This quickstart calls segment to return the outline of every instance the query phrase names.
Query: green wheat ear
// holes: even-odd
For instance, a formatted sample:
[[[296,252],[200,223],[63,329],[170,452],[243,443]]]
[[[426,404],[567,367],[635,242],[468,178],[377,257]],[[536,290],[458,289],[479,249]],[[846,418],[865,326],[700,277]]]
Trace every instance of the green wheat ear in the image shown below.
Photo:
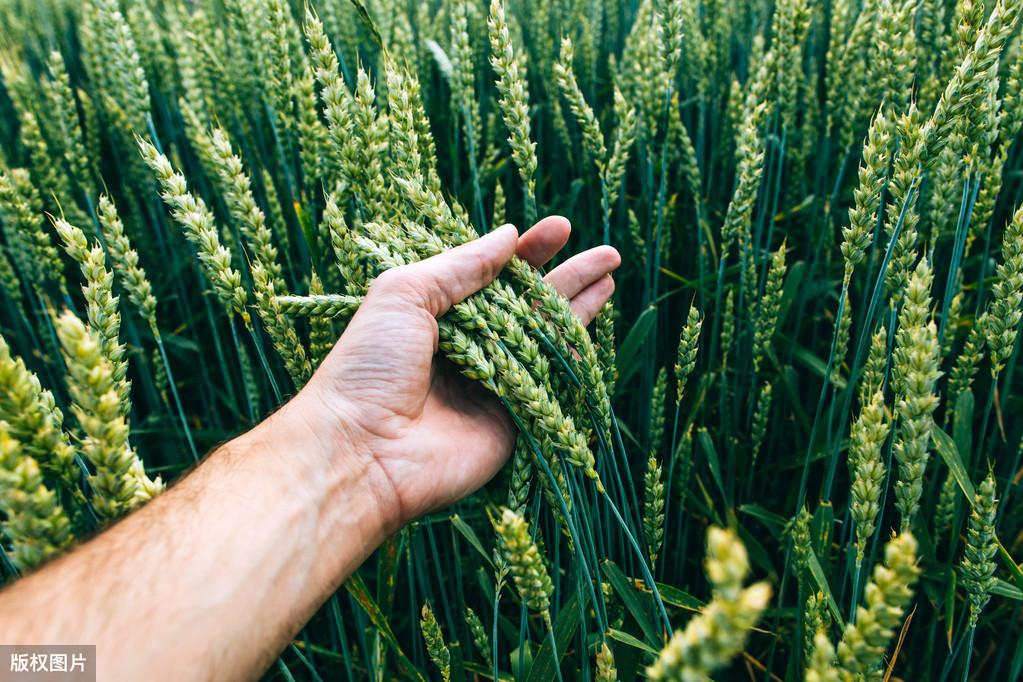
[[[9,557],[18,570],[27,570],[73,543],[70,520],[60,505],[58,495],[44,483],[41,469],[36,459],[26,453],[21,443],[13,436],[8,422],[0,421],[0,508],[5,516],[2,526],[3,534],[10,545]]]
[[[491,64],[498,77],[497,88],[501,95],[499,102],[505,124],[510,134],[509,141],[513,158],[526,191],[527,210],[526,222],[530,224],[535,216],[535,176],[537,168],[536,143],[531,140],[531,126],[529,112],[529,91],[522,57],[516,54],[512,43],[502,0],[492,0],[488,22],[491,50]]]
[[[72,410],[82,431],[80,451],[83,457],[95,467],[95,474],[88,477],[95,494],[90,502],[102,518],[114,518],[131,507],[139,483],[131,473],[134,456],[128,442],[129,429],[118,395],[114,369],[102,351],[102,340],[85,326],[74,314],[68,311],[59,317],[55,324],[68,370],[68,388],[72,398]]]
[[[842,682],[842,676],[834,663],[835,655],[835,649],[826,633],[817,631],[813,636],[813,647],[809,652],[810,660],[805,671],[805,679],[809,682]]]
[[[899,417],[898,434],[892,451],[899,464],[899,479],[895,485],[896,505],[901,515],[901,531],[905,532],[911,528],[913,518],[919,510],[923,476],[929,454],[933,413],[939,404],[935,389],[937,381],[940,377],[940,349],[937,338],[937,329],[931,317],[931,287],[933,276],[926,262],[922,259],[904,288],[904,304],[900,313],[892,371],[893,383],[896,395],[896,411]]]
[[[56,248],[52,245],[48,233],[42,229],[41,211],[42,203],[39,192],[34,185],[27,170],[16,168],[10,170],[0,169],[0,217],[14,263],[25,278],[28,285],[38,291],[43,291],[49,282],[55,282],[66,289],[62,265]]]
[[[430,658],[440,670],[442,678],[446,682],[450,679],[450,661],[451,657],[449,647],[444,643],[443,635],[429,604],[423,604],[422,613],[421,628]]]
[[[691,305],[686,322],[680,335],[676,363],[674,369],[677,387],[676,404],[681,404],[687,382],[695,367],[699,339],[703,323],[703,318],[700,312],[696,307]]]
[[[684,630],[676,631],[668,643],[661,651],[655,663],[646,670],[650,680],[658,681],[707,679],[716,669],[728,664],[735,655],[742,651],[746,638],[770,600],[771,588],[766,582],[759,582],[744,588],[743,583],[749,572],[749,559],[744,546],[734,531],[712,527],[708,530],[706,568],[707,576],[714,588],[714,597],[701,613],[693,617]]]
[[[994,535],[997,504],[995,497],[996,488],[993,474],[989,474],[976,489],[976,502],[970,516],[965,549],[961,564],[962,570],[962,583],[967,592],[970,610],[969,623],[971,628],[975,628],[981,612],[989,600],[995,583],[994,572],[996,567],[993,560],[998,548]]]
[[[596,656],[596,678],[597,682],[616,682],[617,678],[617,672],[614,659],[613,654],[606,641],[601,644],[601,647]]]
[[[492,652],[488,636],[481,620],[471,608],[467,606],[465,615],[466,621],[469,626],[472,636],[474,645],[484,660],[490,660]]]
[[[811,592],[807,598],[804,610],[804,645],[803,652],[808,666],[813,665],[813,654],[818,635],[823,633],[826,637],[831,625],[831,615],[823,592]]]
[[[63,489],[77,494],[80,502],[85,500],[79,490],[80,469],[75,461],[75,450],[62,428],[63,414],[56,408],[52,393],[43,390],[37,376],[29,371],[21,358],[13,356],[7,340],[0,333],[0,416],[10,434],[20,441],[20,447],[39,464],[43,472],[57,482]]]
[[[664,533],[664,512],[666,489],[662,480],[662,467],[655,454],[651,452],[644,478],[644,486],[645,498],[643,522],[644,535],[646,540],[652,568],[656,566],[656,562],[660,552]]]
[[[987,333],[987,344],[991,351],[991,375],[996,378],[1005,366],[1007,360],[1012,353],[1023,312],[1020,308],[1023,301],[1023,207],[1016,210],[1006,228],[1003,239],[1002,251],[1003,261],[997,268],[997,279],[993,291],[994,297],[984,329]]]
[[[897,627],[901,624],[905,609],[912,597],[912,588],[920,572],[916,564],[917,541],[910,533],[905,532],[890,539],[884,550],[884,563],[875,567],[872,579],[868,582],[864,591],[866,606],[857,606],[855,622],[847,623],[837,650],[843,679],[856,679],[860,677],[876,677],[876,673],[882,662],[884,653]]]
[[[882,455],[882,451],[890,430],[890,420],[882,391],[878,390],[863,409],[851,429],[848,466],[852,477],[850,513],[856,524],[857,567],[862,564],[868,540],[873,537],[877,518],[880,512],[881,493],[886,471]]]
[[[554,590],[546,564],[540,554],[536,544],[530,539],[528,527],[524,518],[519,514],[506,508],[501,510],[501,517],[494,520],[494,527],[498,537],[504,562],[510,567],[515,584],[523,600],[532,610],[542,613],[548,612],[550,605],[550,597]]]
[[[152,143],[138,136],[136,140],[146,164],[154,174],[162,189],[161,197],[172,210],[175,218],[185,231],[186,236],[195,248],[198,258],[222,305],[230,315],[237,314],[248,324],[251,318],[247,307],[248,293],[242,284],[241,274],[233,267],[231,251],[222,245],[214,217],[202,199],[189,192],[187,182],[183,175],[177,172],[167,157],[158,151]]]
[[[139,254],[132,245],[127,235],[114,203],[108,195],[100,195],[98,213],[103,239],[109,252],[111,262],[132,304],[138,309],[139,313],[153,329],[157,326],[156,313],[157,299],[153,293],[153,289],[146,273],[139,264]]]

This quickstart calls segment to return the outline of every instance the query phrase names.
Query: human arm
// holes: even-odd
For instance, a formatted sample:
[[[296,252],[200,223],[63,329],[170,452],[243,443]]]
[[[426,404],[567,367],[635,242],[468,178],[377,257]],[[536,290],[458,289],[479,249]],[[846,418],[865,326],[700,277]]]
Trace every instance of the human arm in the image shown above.
[[[437,316],[490,281],[514,252],[537,265],[544,263],[567,239],[566,221],[548,218],[518,239],[510,227],[431,259],[386,273],[377,280],[344,334],[307,386],[278,412],[247,433],[221,447],[172,489],[85,545],[0,593],[0,643],[97,644],[100,679],[248,679],[260,674],[314,612],[385,538],[414,518],[466,496],[491,478],[509,456],[514,438],[511,422],[495,400],[464,399],[461,392],[478,390],[465,382],[450,384],[437,357]],[[614,289],[608,272],[618,265],[617,253],[605,247],[581,254],[554,270],[549,277],[585,321],[591,318]]]

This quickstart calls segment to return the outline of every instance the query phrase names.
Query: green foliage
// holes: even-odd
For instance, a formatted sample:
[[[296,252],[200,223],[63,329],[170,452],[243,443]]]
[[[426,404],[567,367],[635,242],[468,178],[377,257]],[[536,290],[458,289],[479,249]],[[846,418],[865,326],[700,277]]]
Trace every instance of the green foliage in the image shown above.
[[[539,273],[515,259],[495,283],[440,320],[440,350],[466,376],[501,396],[520,432],[509,470],[454,510],[411,525],[348,582],[349,599],[333,599],[274,670],[363,679],[424,678],[436,660],[451,678],[633,679],[642,669],[664,679],[733,678],[747,664],[787,680],[902,678],[1008,679],[1021,672],[1018,655],[972,656],[1019,638],[1017,567],[994,557],[999,541],[1018,560],[1023,523],[1018,329],[1023,313],[1023,212],[1020,208],[1023,52],[1016,43],[1022,0],[878,2],[780,0],[763,6],[707,0],[337,2],[324,0],[0,1],[0,564],[8,581],[163,489],[145,468],[174,477],[201,453],[273,411],[308,379],[381,271],[449,249],[506,220],[525,228],[535,216],[564,213],[575,226],[566,252],[609,243],[623,253],[614,296],[589,332]],[[387,588],[383,567],[409,579],[409,590]],[[711,532],[707,586],[697,539]],[[762,584],[742,586],[749,571],[772,581],[773,597]],[[496,531],[487,514],[505,504]]]

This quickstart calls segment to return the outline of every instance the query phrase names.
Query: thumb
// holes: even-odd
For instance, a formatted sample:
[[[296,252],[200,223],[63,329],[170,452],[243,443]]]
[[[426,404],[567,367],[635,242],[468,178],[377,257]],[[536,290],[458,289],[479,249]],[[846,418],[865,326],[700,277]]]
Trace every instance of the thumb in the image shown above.
[[[393,269],[378,277],[373,287],[383,294],[396,294],[423,308],[435,317],[440,317],[453,305],[463,300],[492,282],[515,253],[518,239],[517,230],[513,225],[505,225],[477,239],[419,262]]]

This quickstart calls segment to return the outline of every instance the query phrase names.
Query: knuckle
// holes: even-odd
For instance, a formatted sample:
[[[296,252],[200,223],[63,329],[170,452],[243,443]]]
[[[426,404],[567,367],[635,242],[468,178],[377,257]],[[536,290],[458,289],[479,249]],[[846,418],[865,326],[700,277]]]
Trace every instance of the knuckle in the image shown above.
[[[403,283],[405,276],[401,271],[404,267],[395,267],[387,270],[378,275],[370,288],[380,293],[389,293],[404,286]]]
[[[421,306],[427,301],[429,290],[428,283],[421,273],[412,264],[389,269],[378,276],[371,287],[369,294],[379,299]]]

